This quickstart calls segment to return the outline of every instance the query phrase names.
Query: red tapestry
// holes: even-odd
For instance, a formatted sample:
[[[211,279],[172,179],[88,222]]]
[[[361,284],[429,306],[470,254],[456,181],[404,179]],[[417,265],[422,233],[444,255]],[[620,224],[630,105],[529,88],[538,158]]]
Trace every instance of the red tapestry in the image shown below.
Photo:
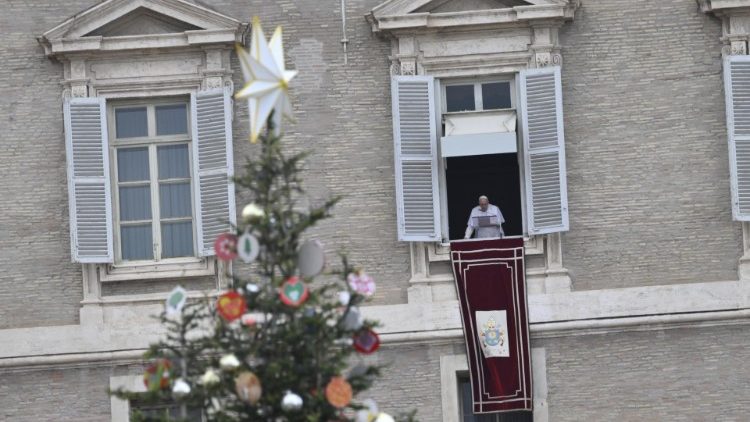
[[[491,413],[521,410],[532,410],[532,388],[527,307],[526,300],[523,238],[455,241],[451,243],[451,260],[459,299],[472,387],[473,413]]]

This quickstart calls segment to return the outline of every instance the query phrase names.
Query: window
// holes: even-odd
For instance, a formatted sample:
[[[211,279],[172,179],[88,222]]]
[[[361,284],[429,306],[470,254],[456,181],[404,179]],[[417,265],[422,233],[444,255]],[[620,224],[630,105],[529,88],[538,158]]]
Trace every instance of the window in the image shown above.
[[[116,261],[146,261],[195,256],[195,239],[194,210],[192,194],[191,144],[187,101],[164,100],[151,102],[147,104],[115,103],[111,105],[110,133],[112,150],[115,235],[115,251]]]
[[[135,421],[162,420],[171,421],[169,420],[180,421],[201,422],[205,421],[201,410],[196,408],[189,408],[185,409],[185,418],[182,417],[182,410],[179,405],[172,403],[145,404],[131,399],[130,406],[130,420]]]
[[[508,203],[497,203],[506,218],[506,235],[535,235],[568,230],[568,220],[560,68],[552,67],[522,70],[513,80],[461,81],[445,81],[442,85],[431,76],[393,76],[393,116],[398,228],[399,241],[438,242],[462,237],[468,215],[481,194],[489,195],[491,202],[504,201]],[[436,89],[443,94],[439,97],[435,95]]]
[[[443,94],[444,102],[442,108],[444,112],[456,112],[507,109],[513,108],[512,91],[512,84],[510,80],[502,81],[466,82],[452,82],[444,85],[444,90]]]
[[[443,241],[463,239],[468,218],[480,195],[488,196],[492,204],[499,207],[505,220],[503,226],[504,236],[518,236],[524,234],[518,140],[515,133],[516,121],[511,92],[515,91],[512,80],[501,80],[458,82],[449,80],[441,81],[444,93],[441,106],[442,111],[441,160],[438,165],[441,179],[441,192],[442,210],[441,217]],[[455,112],[469,112],[458,115],[451,115]]]
[[[458,376],[458,385],[460,417],[460,422],[533,422],[533,416],[532,412],[524,411],[517,411],[504,413],[486,414],[474,414],[472,408],[471,384],[467,374],[463,373]]]

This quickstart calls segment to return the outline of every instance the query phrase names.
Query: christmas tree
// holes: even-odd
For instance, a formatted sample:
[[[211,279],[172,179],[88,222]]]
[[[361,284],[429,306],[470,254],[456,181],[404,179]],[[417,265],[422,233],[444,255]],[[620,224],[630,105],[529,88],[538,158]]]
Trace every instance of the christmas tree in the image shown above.
[[[241,220],[231,233],[224,233],[215,242],[217,258],[228,262],[237,259],[254,264],[252,273],[230,275],[230,287],[218,296],[188,302],[186,292],[179,286],[170,294],[160,320],[166,330],[166,337],[151,346],[145,356],[150,363],[144,376],[147,392],[112,391],[115,396],[144,404],[172,403],[176,412],[156,415],[134,414],[133,420],[183,420],[199,416],[210,421],[393,421],[389,415],[378,412],[374,402],[360,398],[376,379],[380,368],[357,362],[357,356],[375,352],[379,345],[375,321],[363,320],[358,307],[374,292],[375,284],[371,277],[350,265],[344,255],[337,269],[325,271],[325,255],[321,244],[314,240],[303,241],[304,232],[321,220],[329,217],[338,197],[301,212],[296,202],[305,195],[299,174],[304,154],[286,156],[282,151],[282,139],[278,132],[282,114],[291,112],[285,89],[294,72],[284,70],[280,28],[267,45],[257,20],[253,25],[253,46],[250,52],[237,48],[247,83],[236,97],[249,99],[251,139],[260,141],[260,155],[247,161],[243,174],[235,179],[238,188],[247,190],[254,201],[243,208]]]

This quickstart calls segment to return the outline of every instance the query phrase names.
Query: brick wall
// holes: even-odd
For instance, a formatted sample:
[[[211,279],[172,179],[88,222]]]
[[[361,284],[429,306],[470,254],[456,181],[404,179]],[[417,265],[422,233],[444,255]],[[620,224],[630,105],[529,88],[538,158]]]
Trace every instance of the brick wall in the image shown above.
[[[550,421],[742,421],[746,420],[750,399],[747,393],[747,380],[750,376],[750,370],[745,363],[750,357],[746,325],[676,329],[671,330],[580,336],[536,341],[534,345],[546,347]]]
[[[71,263],[62,107],[62,64],[47,59],[36,38],[65,19],[95,3],[90,0],[30,2],[3,1],[0,17],[0,124],[0,197],[2,201],[0,216],[0,328],[77,323],[78,317],[78,303],[82,298],[82,278],[80,265]]]
[[[570,232],[563,235],[564,265],[570,270],[575,290],[737,279],[737,260],[741,253],[741,225],[731,221],[729,174],[721,69],[720,22],[700,12],[694,2],[679,0],[657,2],[640,0],[630,2],[599,0],[583,2],[574,20],[561,29],[560,41],[563,46],[563,93],[570,220]]]

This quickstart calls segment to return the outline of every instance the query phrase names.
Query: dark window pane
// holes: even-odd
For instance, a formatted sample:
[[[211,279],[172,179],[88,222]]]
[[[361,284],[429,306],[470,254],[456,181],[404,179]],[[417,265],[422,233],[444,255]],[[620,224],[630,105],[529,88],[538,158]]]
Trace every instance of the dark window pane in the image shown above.
[[[203,421],[201,409],[188,407],[187,410],[187,419],[180,418],[181,410],[180,405],[174,404],[148,404],[131,401],[131,420],[137,415],[144,419],[149,420],[153,419],[162,420],[178,420],[182,421],[186,420],[192,422],[199,422]]]
[[[498,82],[494,83],[488,83],[482,84],[482,92],[483,110],[510,108],[511,106],[510,86],[509,82]]]
[[[123,260],[140,260],[153,259],[152,225],[150,224],[127,226],[121,226],[121,247]]]
[[[189,157],[187,144],[181,144],[177,145],[160,146],[157,150],[159,173],[159,180],[174,178],[186,178],[190,177],[189,170]]]
[[[180,104],[176,105],[155,106],[156,122],[156,135],[187,134],[187,112],[185,104]]]
[[[163,246],[162,257],[165,258],[193,256],[193,238],[192,221],[185,222],[162,223],[162,242]]]
[[[147,119],[147,114],[146,107],[136,107],[134,108],[118,108],[115,110],[116,130],[116,138],[127,138],[148,136]]]
[[[160,213],[162,218],[189,217],[192,215],[190,182],[184,183],[172,183],[160,185]]]
[[[448,112],[463,111],[471,111],[475,110],[474,87],[473,85],[453,85],[451,86],[446,86],[446,106]]]
[[[149,180],[149,160],[147,147],[140,147],[138,148],[121,148],[117,149],[118,182],[143,181]]]
[[[119,187],[119,197],[120,221],[131,221],[146,220],[151,218],[151,192],[149,184],[142,186],[123,186]]]
[[[533,416],[532,412],[526,411],[516,411],[503,413],[487,414],[474,414],[472,407],[472,397],[470,379],[461,377],[458,379],[462,422],[533,422]]]

